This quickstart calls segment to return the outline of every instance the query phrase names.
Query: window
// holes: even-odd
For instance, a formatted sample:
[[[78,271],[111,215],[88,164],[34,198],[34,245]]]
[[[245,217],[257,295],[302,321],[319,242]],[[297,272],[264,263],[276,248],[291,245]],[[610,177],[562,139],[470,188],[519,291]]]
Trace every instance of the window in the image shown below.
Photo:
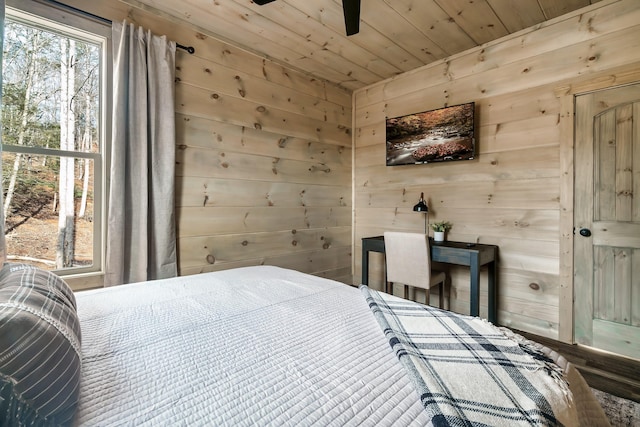
[[[29,263],[64,275],[102,271],[104,232],[103,228],[105,184],[104,173],[108,124],[107,112],[110,27],[90,17],[43,3],[9,0],[6,12],[2,80],[3,90],[2,113],[3,151],[2,156],[5,226],[8,261]]]

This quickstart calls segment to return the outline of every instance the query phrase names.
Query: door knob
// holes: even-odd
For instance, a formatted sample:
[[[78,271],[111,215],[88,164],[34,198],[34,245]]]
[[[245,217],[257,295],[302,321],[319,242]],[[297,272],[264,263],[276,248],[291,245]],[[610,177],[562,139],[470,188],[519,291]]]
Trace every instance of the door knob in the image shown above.
[[[586,228],[582,228],[581,230],[580,228],[579,234],[584,237],[588,237],[592,234],[590,230]]]

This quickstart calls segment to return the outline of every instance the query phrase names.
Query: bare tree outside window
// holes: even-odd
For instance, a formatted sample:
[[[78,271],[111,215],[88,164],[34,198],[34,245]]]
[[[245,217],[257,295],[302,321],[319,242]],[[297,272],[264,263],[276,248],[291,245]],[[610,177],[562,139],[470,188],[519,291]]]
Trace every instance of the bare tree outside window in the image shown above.
[[[94,251],[95,238],[99,238],[94,218],[97,172],[101,166],[100,119],[100,91],[101,45],[56,28],[47,28],[39,23],[34,26],[22,19],[13,19],[9,14],[5,27],[3,84],[4,98],[2,108],[3,151],[2,155],[5,225],[8,259],[58,270],[91,266],[96,262]]]

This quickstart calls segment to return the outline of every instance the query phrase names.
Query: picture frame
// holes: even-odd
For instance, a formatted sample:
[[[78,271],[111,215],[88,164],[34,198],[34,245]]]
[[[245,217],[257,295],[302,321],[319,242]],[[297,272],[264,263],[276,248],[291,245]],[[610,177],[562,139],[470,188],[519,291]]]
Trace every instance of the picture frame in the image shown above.
[[[474,159],[476,155],[475,122],[475,102],[465,103],[392,118],[386,118],[386,166],[392,166],[414,164],[422,164]]]

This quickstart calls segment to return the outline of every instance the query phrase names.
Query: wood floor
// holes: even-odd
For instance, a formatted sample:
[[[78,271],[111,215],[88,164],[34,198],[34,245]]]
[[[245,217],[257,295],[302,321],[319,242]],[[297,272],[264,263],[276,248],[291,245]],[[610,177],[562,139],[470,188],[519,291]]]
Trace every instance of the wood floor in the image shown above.
[[[565,358],[576,366],[590,386],[602,391],[640,403],[640,361],[624,357],[583,346],[567,344],[547,338],[525,332],[516,330],[517,333],[546,346],[562,354]]]

